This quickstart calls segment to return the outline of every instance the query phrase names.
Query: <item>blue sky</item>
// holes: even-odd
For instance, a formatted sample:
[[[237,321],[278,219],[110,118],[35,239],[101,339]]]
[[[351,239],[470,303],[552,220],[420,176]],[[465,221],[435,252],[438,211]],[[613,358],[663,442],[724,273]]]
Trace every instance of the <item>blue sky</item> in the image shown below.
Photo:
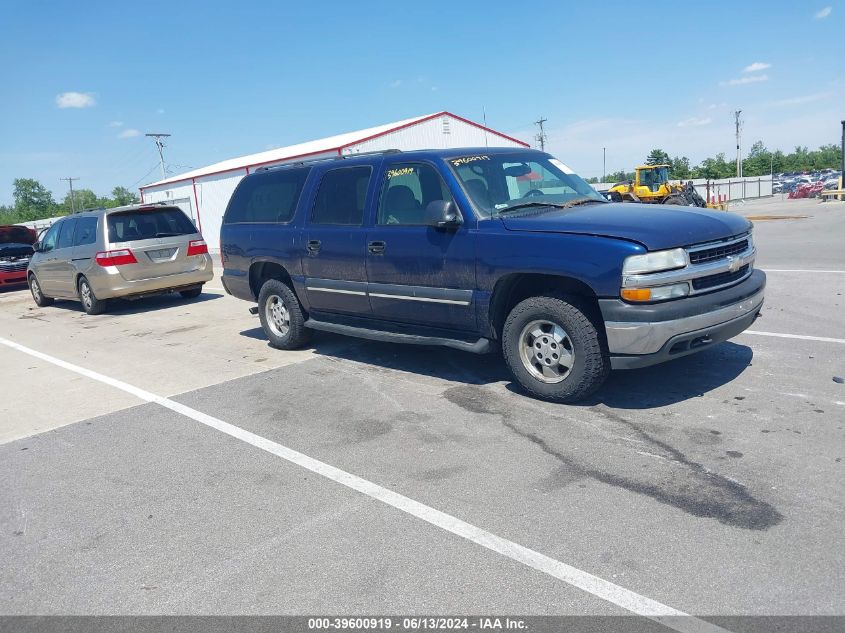
[[[105,195],[115,184],[131,187],[158,179],[156,148],[143,132],[171,132],[166,160],[173,174],[244,154],[442,110],[480,121],[485,108],[489,126],[529,141],[537,131],[531,124],[542,115],[548,119],[549,149],[584,176],[601,175],[603,147],[607,147],[607,171],[633,167],[653,146],[698,161],[717,152],[733,153],[732,110],[744,110],[744,145],[761,138],[770,148],[838,142],[845,113],[845,4],[829,0],[817,2],[604,2],[598,3],[485,1],[252,3],[3,1],[0,25],[0,73],[4,88],[0,109],[0,204],[10,204],[14,177],[37,177],[61,199],[67,191],[63,176],[80,177],[76,185]]]

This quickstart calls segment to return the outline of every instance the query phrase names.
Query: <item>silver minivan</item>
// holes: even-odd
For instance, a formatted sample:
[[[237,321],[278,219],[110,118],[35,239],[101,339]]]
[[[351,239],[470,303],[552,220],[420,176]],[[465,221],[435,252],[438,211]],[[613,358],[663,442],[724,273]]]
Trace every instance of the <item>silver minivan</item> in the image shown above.
[[[178,290],[184,298],[198,297],[202,291],[202,285],[212,279],[213,267],[206,243],[191,221],[179,207],[160,203],[85,211],[63,218],[52,225],[34,246],[35,250],[27,271],[28,284],[36,304],[43,307],[51,304],[55,298],[79,300],[87,314],[98,314],[105,311],[108,298],[133,298]]]

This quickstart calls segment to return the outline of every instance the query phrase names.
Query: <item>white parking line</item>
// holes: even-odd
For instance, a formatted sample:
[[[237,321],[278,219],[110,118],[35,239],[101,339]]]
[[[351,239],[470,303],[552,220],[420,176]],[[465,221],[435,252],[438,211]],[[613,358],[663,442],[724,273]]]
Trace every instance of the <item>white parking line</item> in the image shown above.
[[[787,273],[822,273],[845,274],[845,270],[825,270],[803,269],[777,269],[761,268],[764,272]]]
[[[653,620],[682,633],[726,633],[725,629],[668,606],[487,531],[441,511],[258,435],[177,402],[91,370],[48,355],[0,337],[0,344],[121,390],[148,402],[155,403],[354,490],[517,562],[553,577],[633,613]]]
[[[742,333],[746,334],[784,338],[805,340],[845,344],[845,339],[812,336],[770,332],[751,330],[747,330]]]

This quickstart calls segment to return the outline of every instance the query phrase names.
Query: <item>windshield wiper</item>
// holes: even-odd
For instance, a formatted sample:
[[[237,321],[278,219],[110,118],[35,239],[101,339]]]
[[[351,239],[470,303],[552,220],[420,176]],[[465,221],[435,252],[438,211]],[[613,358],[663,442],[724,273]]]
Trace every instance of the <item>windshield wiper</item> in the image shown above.
[[[571,200],[564,204],[564,208],[574,207],[582,204],[591,203],[607,203],[607,200],[603,199],[597,199],[589,197],[584,197]]]
[[[498,211],[496,215],[501,215],[516,210],[535,207],[547,207],[561,209],[565,209],[590,202],[605,203],[607,200],[601,200],[590,197],[582,197],[573,199],[564,203],[536,202],[528,202],[512,205]]]

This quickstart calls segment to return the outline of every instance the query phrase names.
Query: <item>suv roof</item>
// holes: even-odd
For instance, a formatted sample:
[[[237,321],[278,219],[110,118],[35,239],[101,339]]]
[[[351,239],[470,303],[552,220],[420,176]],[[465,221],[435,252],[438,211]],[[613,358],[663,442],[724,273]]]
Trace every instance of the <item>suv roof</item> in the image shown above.
[[[177,205],[162,201],[163,202],[143,203],[137,203],[109,208],[102,207],[85,209],[76,212],[64,217],[74,217],[82,215],[87,215],[108,214],[114,212],[120,212],[138,209],[142,209],[178,207]]]

